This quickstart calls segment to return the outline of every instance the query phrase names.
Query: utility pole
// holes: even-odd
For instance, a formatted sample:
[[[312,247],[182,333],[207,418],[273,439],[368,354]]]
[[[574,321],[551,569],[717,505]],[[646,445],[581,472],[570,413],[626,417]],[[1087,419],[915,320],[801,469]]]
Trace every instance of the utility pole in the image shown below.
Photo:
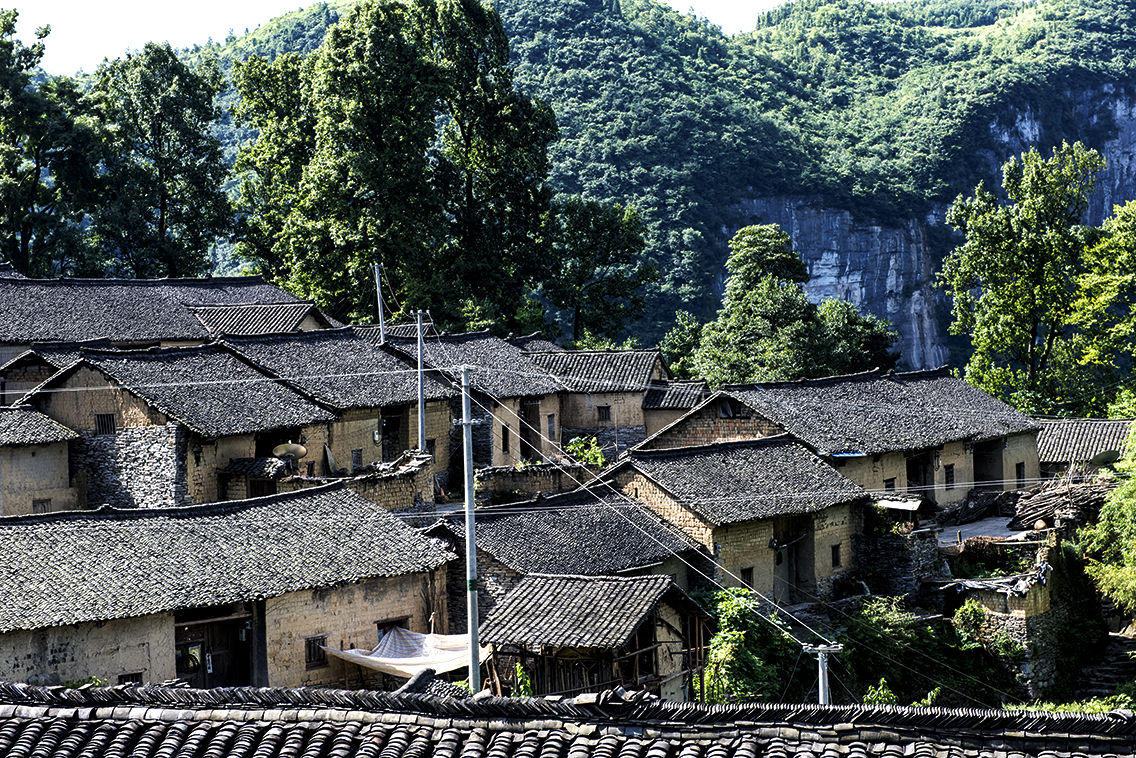
[[[818,690],[818,702],[822,705],[828,705],[830,701],[828,679],[828,653],[840,653],[844,649],[842,644],[831,644],[827,645],[804,645],[804,651],[810,653],[816,653],[818,657]]]
[[[470,373],[472,366],[462,366],[462,401],[463,417],[462,421],[464,450],[466,543],[467,614],[469,641],[469,673],[468,680],[471,690],[475,693],[480,691],[480,677],[476,550],[474,507],[474,481],[472,427],[474,423],[471,418]]]
[[[423,315],[429,311],[416,310],[417,322],[418,400],[418,449],[423,452],[426,450],[425,427],[424,356]]]
[[[375,281],[377,295],[378,315],[380,331],[380,342],[385,344],[386,340],[385,318],[384,313],[379,264],[372,264]]]

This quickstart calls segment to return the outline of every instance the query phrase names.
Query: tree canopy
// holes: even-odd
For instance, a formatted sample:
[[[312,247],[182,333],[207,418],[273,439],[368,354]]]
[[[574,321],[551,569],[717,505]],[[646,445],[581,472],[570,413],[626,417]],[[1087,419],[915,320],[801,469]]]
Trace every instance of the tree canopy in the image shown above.
[[[966,368],[967,381],[1029,413],[1058,415],[1103,414],[1123,367],[1130,360],[1131,306],[1131,210],[1123,210],[1103,229],[1082,225],[1097,174],[1105,167],[1100,154],[1079,144],[1063,144],[1045,159],[1033,148],[1003,165],[1005,201],[978,185],[972,198],[959,197],[948,211],[947,220],[966,237],[944,262],[940,280],[953,297],[954,333],[969,334],[974,349]]]
[[[851,303],[830,299],[817,305],[810,301],[802,285],[809,278],[803,262],[793,250],[790,237],[774,225],[743,227],[730,242],[731,253],[726,265],[731,274],[717,318],[703,326],[700,333],[693,332],[690,314],[680,314],[679,324],[660,344],[669,362],[685,374],[704,379],[713,385],[813,378],[895,366],[899,354],[891,350],[898,337],[889,324],[873,316],[862,316]]]

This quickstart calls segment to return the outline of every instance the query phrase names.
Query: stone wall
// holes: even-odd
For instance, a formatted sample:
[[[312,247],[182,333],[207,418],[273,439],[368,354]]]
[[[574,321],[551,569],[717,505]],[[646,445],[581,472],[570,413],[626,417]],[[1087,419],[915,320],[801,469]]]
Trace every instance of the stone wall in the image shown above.
[[[188,431],[178,422],[170,421],[167,425],[121,428],[113,435],[99,435],[85,429],[71,447],[71,466],[86,472],[88,508],[105,504],[126,508],[158,508],[191,505],[195,502],[189,493],[187,474]]]
[[[392,471],[376,471],[352,477],[317,477],[295,476],[279,480],[277,484],[277,492],[290,492],[324,485],[334,481],[340,481],[363,497],[387,510],[393,511],[410,509],[433,513],[434,507],[433,470],[429,456],[411,455]],[[246,477],[234,477],[230,485],[232,492],[247,491]]]
[[[889,535],[852,535],[852,544],[854,559],[860,577],[867,583],[872,594],[905,596],[918,591],[921,579],[941,575],[941,559],[938,547],[938,533],[933,530],[922,530],[905,536]]]
[[[528,499],[539,493],[555,493],[573,490],[595,478],[597,469],[576,462],[560,464],[535,464],[518,468],[511,466],[482,469],[477,472],[475,478],[479,496],[488,495],[497,503]]]
[[[8,633],[0,636],[0,677],[3,681],[22,682],[43,685],[59,685],[94,677],[104,679],[111,685],[117,684],[119,675],[140,674],[143,681],[160,682],[176,677],[175,665],[174,618],[169,613]]]
[[[744,406],[736,409],[736,415],[728,418],[721,417],[718,401],[704,404],[670,427],[662,431],[643,445],[643,449],[666,449],[709,444],[718,441],[731,441],[756,439],[783,433],[784,429]]]
[[[607,461],[613,461],[629,449],[642,442],[646,437],[646,426],[632,426],[572,427],[562,427],[563,441],[564,446],[575,437],[586,438],[595,437]]]
[[[324,635],[326,646],[342,649],[372,649],[378,642],[377,624],[406,617],[406,627],[412,631],[425,633],[430,631],[430,616],[434,613],[435,631],[446,630],[446,567],[432,571],[385,578],[372,578],[350,585],[290,593],[265,600],[265,612],[269,686],[292,687],[314,685],[342,685],[347,677],[359,678],[355,667],[329,655],[327,665],[308,668],[305,661],[306,639]]]

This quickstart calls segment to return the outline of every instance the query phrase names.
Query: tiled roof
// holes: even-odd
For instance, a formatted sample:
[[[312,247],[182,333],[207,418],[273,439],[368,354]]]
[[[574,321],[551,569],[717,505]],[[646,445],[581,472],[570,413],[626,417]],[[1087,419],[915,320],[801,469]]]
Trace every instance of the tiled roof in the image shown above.
[[[868,497],[867,493],[786,434],[762,439],[736,442],[719,442],[703,446],[656,450],[632,450],[627,458],[605,473],[604,478],[611,478],[626,467],[639,471],[715,526],[794,514],[813,513],[835,505]]]
[[[876,370],[853,375],[821,379],[722,387],[722,393],[733,396],[815,448],[820,454],[852,453],[871,455],[892,451],[918,450],[958,441],[978,441],[1039,429],[1037,422],[1004,403],[954,377],[945,369],[890,374]]]
[[[268,479],[281,479],[288,476],[291,472],[286,461],[272,457],[261,457],[257,458],[239,458],[231,459],[228,465],[223,469],[223,473]]]
[[[1086,463],[1099,453],[1112,450],[1125,454],[1127,441],[1135,419],[1064,419],[1042,421],[1038,439],[1039,463]]]
[[[423,669],[412,677],[401,687],[395,691],[395,695],[424,695],[436,698],[468,699],[473,696],[469,691],[436,677],[433,669]]]
[[[262,337],[230,338],[227,343],[250,360],[303,391],[339,409],[372,408],[417,403],[417,373],[415,367],[400,354],[357,337],[351,328],[347,328]],[[452,397],[456,393],[428,372],[424,380],[427,401]]]
[[[10,263],[0,263],[0,278],[21,279],[26,279],[27,277],[15,270]]]
[[[533,361],[559,380],[571,391],[591,393],[614,392],[638,392],[646,390],[654,375],[654,369],[661,360],[661,353],[657,350],[598,350],[572,351],[559,350],[552,352],[528,352]]]
[[[616,494],[601,490],[594,491],[586,489],[496,508],[477,509],[477,539],[479,548],[520,573],[596,575],[612,574],[659,563],[674,554],[697,549],[697,545],[654,513]],[[458,523],[453,526],[456,533],[464,533],[464,524]]]
[[[0,518],[0,597],[0,632],[91,622],[276,597],[287,593],[435,569],[453,557],[398,519],[340,484],[267,497],[178,508],[82,511],[45,516]]]
[[[670,591],[680,592],[668,576],[606,577],[562,576],[537,574],[525,577],[495,606],[481,627],[480,636],[482,644],[515,645],[538,651],[542,646],[581,648],[614,648],[625,644],[659,601]]]
[[[561,346],[544,338],[539,332],[533,334],[517,337],[510,337],[508,341],[523,351],[530,352],[555,352],[565,350]]]
[[[36,410],[25,406],[0,406],[0,446],[41,445],[67,441],[78,438],[78,434]]]
[[[709,394],[706,381],[656,381],[650,384],[643,401],[642,408],[646,410],[688,410],[696,406]]]
[[[285,428],[334,420],[334,415],[246,363],[218,344],[194,347],[153,349],[142,351],[120,352],[87,351],[79,365],[87,364],[100,370],[162,412],[182,422],[206,437],[219,437]],[[58,374],[45,385],[49,387],[63,379],[64,374]]]
[[[389,323],[385,325],[388,337],[417,338],[417,321],[407,322]],[[377,324],[369,324],[365,325],[356,325],[352,327],[360,337],[376,344],[381,343],[381,327]],[[434,324],[424,319],[423,328],[424,338],[436,337],[439,333]]]
[[[564,389],[563,385],[532,361],[531,357],[507,341],[483,331],[454,335],[441,335],[424,341],[424,356],[430,366],[443,370],[460,381],[461,365],[471,365],[475,369],[470,373],[473,388],[498,398],[531,397],[552,394]],[[387,343],[415,361],[417,354],[417,339],[389,338]]]
[[[66,367],[78,360],[83,349],[91,349],[114,350],[110,340],[102,338],[77,342],[39,343],[32,344],[31,348],[0,367],[0,372],[22,363],[46,363],[58,369]]]
[[[90,280],[84,279],[47,280],[0,278],[0,341],[11,343],[30,343],[40,341],[74,341],[102,337],[121,342],[172,340],[201,340],[209,337],[208,331],[192,312],[191,307],[204,304],[273,303],[295,300],[292,296],[254,276],[196,279],[131,280],[123,279]]]
[[[137,758],[168,756],[381,756],[385,758],[439,758],[465,756],[504,758],[793,758],[1070,758],[1099,758],[1136,755],[1136,720],[1126,711],[1095,714],[908,707],[891,705],[740,704],[708,705],[637,698],[641,692],[605,691],[560,700],[507,698],[455,699],[360,690],[253,688],[199,690],[150,686],[97,687],[81,690],[0,683],[0,752],[15,758],[43,755],[64,758],[127,755]]]
[[[325,329],[332,326],[331,321],[318,310],[311,301],[296,301],[298,302],[206,305],[191,308],[193,313],[213,336],[241,336],[297,332],[305,318],[312,315]]]

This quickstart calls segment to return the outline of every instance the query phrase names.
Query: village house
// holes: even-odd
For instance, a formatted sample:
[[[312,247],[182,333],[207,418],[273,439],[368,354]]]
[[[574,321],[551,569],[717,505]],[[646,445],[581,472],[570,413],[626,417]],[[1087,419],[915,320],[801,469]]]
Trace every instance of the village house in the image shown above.
[[[0,516],[36,514],[75,509],[78,505],[78,491],[71,485],[68,444],[79,437],[76,433],[30,407],[9,406],[0,408]]]
[[[113,509],[0,519],[0,539],[5,547],[0,589],[6,599],[0,610],[0,679],[55,684],[95,677],[114,683],[158,682],[180,677],[194,687],[327,685],[343,681],[343,667],[322,648],[372,647],[384,626],[394,624],[422,632],[430,631],[430,617],[445,620],[445,564],[453,556],[340,483],[253,500],[174,508]]]
[[[494,665],[499,657],[516,663],[527,673],[535,696],[570,695],[619,687],[648,691],[670,701],[691,701],[704,663],[703,650],[709,636],[704,628],[710,616],[666,576],[611,577],[607,576],[560,576],[537,574],[527,576],[499,602],[478,632],[482,643],[491,645]]]
[[[1045,478],[1060,476],[1069,472],[1087,475],[1127,454],[1129,441],[1136,419],[1115,419],[1075,418],[1074,419],[1040,420],[1041,427],[1038,437],[1038,452],[1040,475]]]
[[[220,473],[233,458],[267,458],[275,447],[287,442],[301,443],[321,451],[336,415],[266,375],[221,345],[118,352],[85,351],[79,360],[27,395],[27,403],[79,435],[71,444],[71,466],[81,493],[80,504],[149,507],[184,505],[225,499]]]
[[[610,688],[561,699],[457,699],[447,684],[422,674],[395,692],[262,688],[204,691],[174,687],[96,687],[79,690],[0,684],[0,732],[7,745],[41,749],[55,758],[75,758],[111,754],[112,748],[135,758],[166,758],[171,755],[334,756],[381,756],[385,758],[415,758],[453,756],[619,758],[738,758],[947,756],[951,758],[1096,757],[1136,755],[1136,721],[1123,711],[1104,713],[1056,713],[1043,711],[903,707],[891,705],[821,705],[794,703],[738,703],[709,705],[660,701],[639,690]]]
[[[68,279],[41,280],[18,277],[0,277],[0,366],[27,351],[34,342],[76,342],[104,337],[116,346],[131,348],[202,344],[218,334],[317,328],[339,325],[305,302],[266,282],[260,276],[187,279],[134,280],[130,279]]]
[[[537,498],[501,507],[477,508],[476,519],[479,621],[484,622],[491,610],[525,575],[540,574],[603,576],[666,575],[684,590],[709,584],[714,565],[707,551],[687,535],[652,511],[607,488],[603,487]],[[466,629],[465,554],[465,519],[455,515],[432,526],[425,533],[438,539],[459,558],[449,565],[449,616],[453,634]]]
[[[114,350],[111,340],[96,339],[73,343],[57,342],[35,343],[26,351],[0,367],[0,405],[12,405],[31,390],[50,379],[55,373],[77,361],[83,349]]]
[[[562,444],[576,437],[585,438],[594,437],[608,458],[613,459],[675,420],[701,402],[708,393],[705,382],[675,382],[659,350],[599,350],[530,352],[528,356],[567,387],[562,396]],[[538,344],[529,340],[529,347]]]
[[[752,439],[783,433],[792,434],[848,478],[871,492],[898,492],[943,503],[961,501],[972,488],[1023,489],[1039,479],[1037,439],[1039,423],[942,370],[899,373],[874,371],[822,379],[726,386],[682,418],[645,440],[641,448],[655,450],[725,440]]]
[[[360,338],[349,328],[291,334],[227,339],[225,343],[264,371],[334,411],[337,417],[330,427],[327,444],[337,465],[353,474],[374,461],[392,462],[409,449],[419,449],[417,414],[418,382],[416,369],[402,354]],[[424,378],[426,440],[423,449],[435,458],[435,470],[447,485],[451,451],[451,400],[457,393],[431,369]],[[324,452],[307,450],[318,459]]]
[[[456,386],[461,387],[461,366],[471,365],[472,415],[479,423],[474,428],[474,463],[478,466],[507,466],[525,462],[536,462],[560,456],[560,392],[565,388],[509,341],[493,336],[487,331],[452,335],[443,334],[424,340],[424,361],[428,367],[442,371]],[[388,336],[386,344],[417,364],[417,339]],[[358,331],[365,339],[377,340],[376,330],[371,326]],[[460,399],[455,399],[454,419],[461,419]],[[462,440],[460,430],[452,439],[456,452]]]
[[[851,537],[862,532],[862,508],[870,501],[867,493],[858,485],[844,477],[788,435],[661,450],[633,450],[600,478],[676,525],[713,555],[718,566],[716,581],[722,586],[748,586],[780,605],[831,598],[835,579],[855,567]]]

